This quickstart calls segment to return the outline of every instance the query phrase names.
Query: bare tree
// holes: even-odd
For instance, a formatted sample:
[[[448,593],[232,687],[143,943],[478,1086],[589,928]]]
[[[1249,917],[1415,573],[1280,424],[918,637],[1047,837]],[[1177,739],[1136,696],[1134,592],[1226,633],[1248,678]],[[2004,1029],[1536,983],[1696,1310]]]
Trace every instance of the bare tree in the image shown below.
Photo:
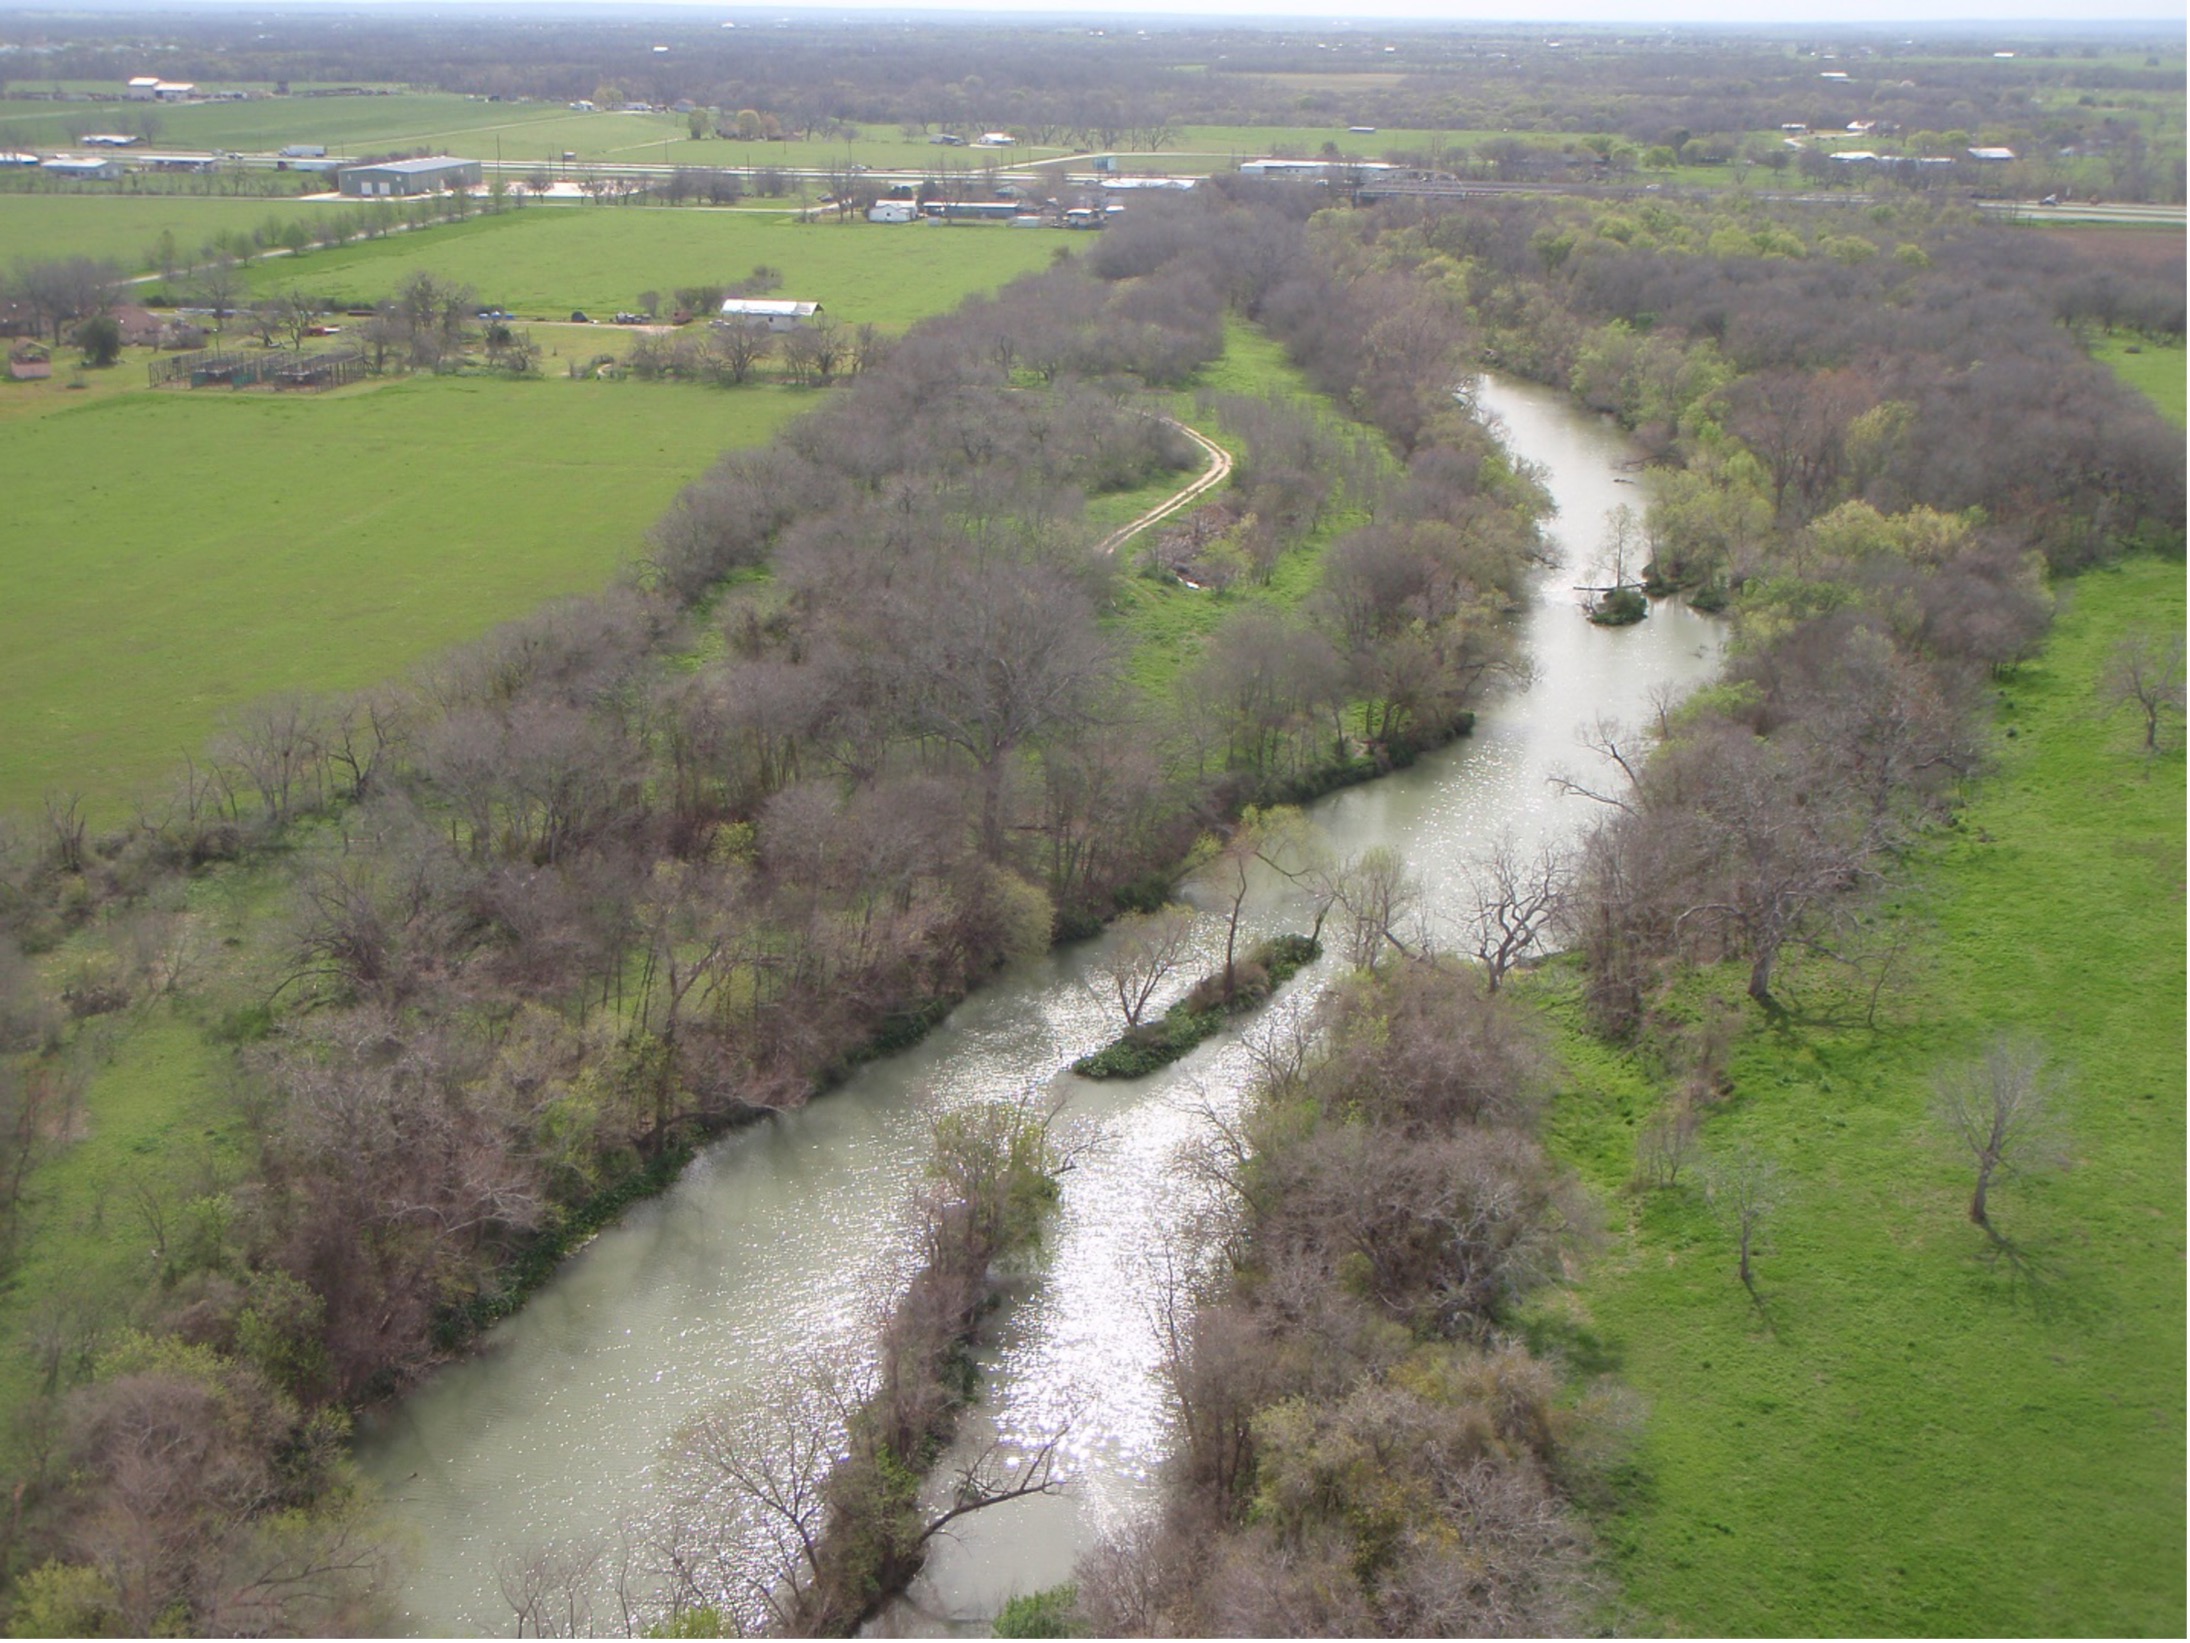
[[[1753,1257],[1760,1229],[1780,1205],[1782,1193],[1778,1165],[1745,1144],[1710,1162],[1704,1175],[1707,1196],[1736,1233],[1739,1255],[1738,1276],[1754,1300],[1758,1298],[1753,1270]]]
[[[317,298],[301,291],[291,291],[276,299],[281,327],[288,335],[295,350],[301,353],[305,341],[318,325],[322,306]]]
[[[1421,882],[1406,870],[1404,858],[1388,847],[1375,847],[1344,863],[1332,880],[1331,893],[1343,916],[1348,962],[1356,968],[1374,970],[1388,950],[1411,956],[1419,947],[1402,938],[1398,930],[1419,912],[1422,890]]]
[[[1129,1029],[1138,1028],[1155,992],[1190,956],[1194,916],[1191,908],[1173,903],[1153,913],[1133,913],[1118,921],[1108,950],[1096,969],[1101,991],[1115,998]]]
[[[748,322],[717,325],[712,332],[710,346],[719,379],[731,386],[743,385],[774,349],[775,338],[762,323]]]
[[[1640,1188],[1676,1188],[1681,1172],[1693,1155],[1698,1127],[1696,1111],[1686,1099],[1675,1100],[1646,1123],[1637,1133],[1635,1185]]]
[[[1497,991],[1505,974],[1535,949],[1562,913],[1572,875],[1571,865],[1564,853],[1547,841],[1526,857],[1510,833],[1501,836],[1487,854],[1467,864],[1462,871],[1467,888],[1467,926],[1472,952],[1484,966],[1488,991]]]
[[[2057,1110],[2061,1089],[2060,1076],[2048,1068],[2043,1046],[2032,1040],[2004,1033],[1993,1038],[1977,1062],[1950,1069],[1936,1081],[1935,1113],[1939,1122],[1975,1162],[1976,1175],[1967,1218],[1997,1243],[2004,1242],[1990,1219],[1988,1193],[1997,1179],[2056,1166],[2060,1157]]]
[[[496,1566],[497,1585],[514,1618],[518,1638],[581,1637],[592,1635],[592,1585],[605,1551],[599,1544],[573,1540],[559,1540],[531,1546],[503,1557]]]
[[[2097,690],[2103,712],[2133,705],[2142,716],[2144,728],[2143,747],[2149,752],[2157,752],[2164,725],[2185,713],[2185,641],[2182,633],[2137,632],[2124,637],[2116,646],[2099,678]]]
[[[244,289],[243,275],[232,258],[217,257],[198,272],[196,280],[196,300],[212,313],[216,333],[224,328],[226,319],[236,312]]]

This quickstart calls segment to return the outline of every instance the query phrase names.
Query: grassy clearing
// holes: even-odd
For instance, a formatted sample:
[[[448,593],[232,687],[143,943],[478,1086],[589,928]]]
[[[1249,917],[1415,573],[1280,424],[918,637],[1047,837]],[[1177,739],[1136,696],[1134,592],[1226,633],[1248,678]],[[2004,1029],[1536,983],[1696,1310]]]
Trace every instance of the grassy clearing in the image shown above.
[[[172,232],[183,255],[192,256],[200,245],[222,231],[249,231],[272,220],[315,222],[313,204],[289,199],[211,197],[173,194],[100,196],[0,193],[0,242],[28,261],[79,255],[112,262],[130,274],[151,268],[151,250],[163,231]]]
[[[1333,514],[1307,542],[1285,554],[1265,586],[1243,583],[1223,592],[1198,591],[1134,574],[1141,542],[1138,538],[1119,549],[1121,575],[1116,586],[1114,627],[1131,649],[1130,677],[1142,688],[1156,694],[1168,690],[1229,612],[1243,603],[1261,603],[1289,609],[1304,600],[1320,582],[1322,551],[1342,532],[1361,522],[1359,514],[1343,510]],[[1195,387],[1219,393],[1319,399],[1276,340],[1236,317],[1227,318],[1226,353],[1202,369]],[[1239,444],[1212,419],[1194,414],[1195,391],[1178,394],[1172,413],[1239,455]],[[1167,480],[1135,505],[1122,506],[1114,522],[1121,525],[1177,487],[1177,480]]]
[[[177,391],[120,393],[17,422],[0,448],[0,491],[9,497],[11,527],[0,547],[0,705],[0,812],[33,808],[47,787],[79,787],[104,815],[203,742],[223,710],[278,690],[359,687],[560,595],[600,586],[675,492],[727,446],[761,442],[812,399],[787,390],[424,378],[314,399]]]
[[[587,207],[563,209],[532,206],[445,227],[413,242],[408,235],[262,264],[252,278],[260,293],[299,288],[358,304],[384,297],[417,268],[474,285],[482,301],[530,316],[618,310],[636,304],[640,291],[742,279],[763,262],[783,271],[782,295],[818,300],[840,320],[897,329],[1045,264],[1060,237],[999,228],[800,223],[772,214],[691,208]]]
[[[2095,351],[2095,357],[2110,367],[2122,381],[2146,395],[2166,418],[2180,429],[2186,424],[2186,364],[2184,347],[2132,342],[2128,338],[2108,337]]]
[[[1637,1629],[1736,1635],[2055,1634],[2181,1635],[2184,1624],[2184,766],[2181,751],[2146,759],[2128,720],[2096,717],[2091,685],[2116,637],[2137,626],[2179,631],[2185,618],[2182,565],[2146,561],[2080,578],[2045,655],[2003,688],[1998,767],[1956,829],[1920,851],[1910,915],[1927,932],[1918,967],[1878,1029],[1750,1025],[1733,1056],[1734,1096],[1705,1123],[1706,1149],[1751,1145],[1778,1162],[1786,1188],[1760,1260],[1761,1310],[1736,1282],[1731,1238],[1692,1187],[1624,1198],[1636,1124],[1658,1099],[1650,1075],[1577,1031],[1569,984],[1553,970],[1538,985],[1565,1026],[1572,1085],[1557,1110],[1557,1143],[1614,1204],[1611,1248],[1546,1331],[1631,1384],[1650,1409],[1625,1498],[1603,1527]],[[1963,1216],[1971,1178],[1927,1117],[1932,1080],[2004,1027],[2036,1032],[2073,1074],[2072,1169],[2052,1179],[2012,1183],[1995,1201],[1996,1220],[2026,1251],[2027,1271],[1995,1259]],[[1687,1002],[1742,1001],[1738,974],[1697,977]]]

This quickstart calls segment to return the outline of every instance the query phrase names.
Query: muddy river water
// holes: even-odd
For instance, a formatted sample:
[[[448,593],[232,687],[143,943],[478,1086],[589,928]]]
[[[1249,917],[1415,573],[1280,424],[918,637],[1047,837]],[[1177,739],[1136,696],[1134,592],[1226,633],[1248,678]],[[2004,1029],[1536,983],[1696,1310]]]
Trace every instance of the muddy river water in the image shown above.
[[[1101,954],[1102,937],[1014,967],[980,990],[917,1048],[866,1067],[823,1100],[713,1145],[668,1192],[593,1242],[472,1355],[374,1419],[359,1448],[407,1539],[396,1621],[417,1635],[513,1635],[500,1573],[536,1547],[639,1536],[663,1519],[674,1484],[660,1459],[698,1416],[750,1403],[804,1361],[861,1359],[881,1308],[913,1268],[916,1196],[933,1118],[965,1103],[1037,1093],[1064,1097],[1058,1132],[1076,1152],[1040,1261],[1014,1288],[982,1347],[983,1396],[959,1443],[1031,1446],[1063,1426],[1066,1492],[962,1518],[912,1591],[873,1628],[883,1634],[978,1633],[1006,1598],[1062,1581],[1093,1536],[1147,1506],[1170,1442],[1151,1299],[1166,1261],[1192,1257],[1210,1198],[1181,1155],[1245,1101],[1251,1059],[1241,1037],[1226,1033],[1148,1080],[1092,1085],[1062,1070],[1115,1031],[1114,1010],[1085,985]],[[1535,680],[1487,704],[1471,737],[1387,779],[1328,798],[1310,809],[1338,856],[1387,845],[1421,878],[1433,927],[1457,917],[1460,864],[1506,833],[1522,844],[1574,834],[1589,821],[1587,801],[1559,797],[1552,775],[1594,773],[1579,733],[1602,717],[1637,724],[1662,692],[1685,692],[1717,671],[1720,627],[1669,602],[1633,628],[1602,630],[1584,620],[1570,587],[1595,554],[1611,509],[1644,502],[1628,446],[1614,426],[1537,387],[1487,378],[1472,390],[1515,454],[1534,465],[1559,508],[1547,528],[1565,563],[1543,571],[1523,628]],[[1293,981],[1247,1033],[1259,1033],[1308,1008],[1335,972],[1328,958]],[[1286,927],[1289,909],[1272,894],[1249,915],[1264,930]],[[591,1611],[596,1630],[619,1630],[620,1608],[602,1591]],[[1221,924],[1203,919],[1207,951],[1221,957]]]

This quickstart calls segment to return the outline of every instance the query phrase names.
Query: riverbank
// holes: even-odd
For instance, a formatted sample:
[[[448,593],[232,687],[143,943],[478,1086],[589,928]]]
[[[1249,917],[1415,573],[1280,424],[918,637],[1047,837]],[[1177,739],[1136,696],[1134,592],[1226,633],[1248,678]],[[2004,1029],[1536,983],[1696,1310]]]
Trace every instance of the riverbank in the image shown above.
[[[2183,631],[2182,565],[2144,558],[2077,577],[2042,655],[1999,681],[1993,770],[1951,828],[1922,844],[1892,915],[1914,942],[1873,1030],[1804,1014],[1767,1021],[1745,1004],[1738,966],[1695,974],[1678,994],[1686,1020],[1721,1011],[1740,1024],[1727,1064],[1732,1093],[1702,1124],[1701,1152],[1753,1148],[1777,1163],[1785,1188],[1756,1260],[1761,1307],[1736,1282],[1731,1236],[1694,1186],[1631,1194],[1638,1135],[1673,1092],[1654,1047],[1621,1054],[1584,1031],[1572,967],[1555,964],[1520,985],[1558,1021],[1571,1081],[1552,1114],[1552,1144],[1612,1205],[1613,1243],[1572,1294],[1542,1308],[1535,1334],[1620,1375],[1652,1410],[1631,1475],[1601,1524],[1634,1630],[1844,1635],[1934,1632],[2172,1635],[2183,1627],[2183,753],[2144,756],[2129,714],[2102,715],[2092,687],[2116,642],[2134,630]],[[2018,1254],[2005,1258],[1963,1217],[1971,1176],[1928,1114],[1934,1081],[2005,1027],[2038,1034],[2068,1078],[2068,1170],[2007,1185],[1994,1208]]]

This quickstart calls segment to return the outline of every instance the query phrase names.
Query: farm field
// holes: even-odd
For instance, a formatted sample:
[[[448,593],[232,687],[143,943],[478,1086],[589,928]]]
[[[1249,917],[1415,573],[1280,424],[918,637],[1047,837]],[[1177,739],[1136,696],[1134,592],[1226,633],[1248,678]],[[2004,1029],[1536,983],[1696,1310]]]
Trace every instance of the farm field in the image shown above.
[[[1954,828],[1921,848],[1906,915],[1921,934],[1898,997],[1888,995],[1879,1030],[1757,1020],[1736,973],[1705,973],[1685,998],[1700,1013],[1713,993],[1747,1018],[1731,1062],[1733,1094],[1704,1121],[1705,1152],[1750,1146],[1777,1163],[1783,1187],[1758,1260],[1761,1307],[1738,1284],[1731,1236],[1692,1184],[1628,1197],[1636,1126],[1658,1099],[1646,1072],[1575,1030],[1564,1039],[1570,1078],[1554,1119],[1558,1145],[1603,1192],[1613,1226],[1608,1250],[1543,1332],[1630,1385],[1649,1411],[1619,1499],[1600,1526],[1629,1605],[1620,1629],[1741,1635],[2181,1635],[2184,1622],[2184,880],[2184,762],[2180,748],[2148,758],[2128,717],[2097,718],[2092,683],[2122,633],[2183,628],[2182,564],[2144,560],[2077,578],[2044,655],[2002,683],[1996,767]],[[2006,1184],[1992,1210],[2021,1258],[1998,1258],[1964,1217],[1972,1176],[1927,1116],[1933,1080],[2008,1027],[2038,1034],[2067,1076],[2068,1169]],[[1540,989],[1561,1013],[1575,1006],[1555,972]]]
[[[481,300],[529,316],[617,310],[635,304],[640,291],[742,279],[760,263],[782,270],[781,296],[817,300],[839,320],[897,329],[1046,264],[1063,236],[989,225],[948,227],[794,222],[779,214],[689,207],[532,206],[437,229],[414,240],[403,236],[262,264],[251,277],[259,295],[299,288],[349,304],[377,301],[417,268],[474,286]]]
[[[149,269],[151,248],[163,231],[171,231],[186,258],[214,235],[224,231],[248,231],[269,220],[314,222],[321,205],[289,198],[240,198],[175,194],[62,195],[0,192],[0,243],[10,248],[10,255],[35,260],[79,255],[112,262],[131,275]],[[346,202],[338,210],[358,211],[358,202]]]
[[[1019,163],[1063,150],[1033,148],[996,151],[930,145],[923,136],[906,140],[893,125],[868,128],[858,139],[768,142],[691,138],[684,114],[576,113],[560,102],[488,102],[452,93],[402,93],[370,97],[286,98],[157,107],[159,145],[265,151],[291,143],[323,144],[336,154],[439,145],[482,159],[557,161],[566,150],[585,160],[647,161],[738,168],[768,166],[823,167],[853,159],[872,166],[898,168],[1000,160]],[[140,105],[69,103],[0,99],[0,132],[26,145],[51,147],[66,144],[72,133],[117,124],[129,130]]]
[[[0,547],[0,704],[0,814],[34,810],[47,788],[80,789],[103,820],[202,746],[224,711],[279,690],[333,691],[365,685],[559,595],[596,587],[641,547],[644,531],[677,491],[726,447],[760,442],[813,400],[790,390],[424,378],[309,399],[169,390],[115,393],[13,423],[0,447],[0,491],[8,495],[12,525]]]
[[[669,144],[668,163],[744,170],[775,166],[824,170],[856,161],[878,170],[911,170],[944,173],[1024,166],[1073,152],[1063,148],[1024,144],[1005,149],[933,144],[924,136],[902,137],[895,126],[864,127],[857,139],[797,139],[761,142],[716,138],[690,139],[679,117],[679,140]],[[634,162],[661,157],[658,140],[653,154],[635,151],[617,156]]]
[[[683,118],[669,115],[576,114],[560,103],[494,103],[450,93],[403,93],[383,96],[311,98],[297,97],[156,107],[157,143],[167,147],[264,151],[292,143],[322,144],[335,153],[450,146],[482,158],[494,158],[494,139],[500,137],[505,159],[557,156],[569,149],[595,159],[621,147],[685,133]],[[15,99],[0,102],[0,130],[23,142],[48,147],[65,144],[73,130],[100,130],[117,123],[127,131],[140,105],[59,103]]]

